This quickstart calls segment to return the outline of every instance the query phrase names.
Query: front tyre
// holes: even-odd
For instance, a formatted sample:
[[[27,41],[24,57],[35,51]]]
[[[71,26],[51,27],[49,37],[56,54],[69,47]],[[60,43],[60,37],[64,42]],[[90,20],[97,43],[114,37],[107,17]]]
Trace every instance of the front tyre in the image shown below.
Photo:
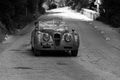
[[[76,57],[78,53],[78,50],[71,50],[71,56]]]
[[[32,47],[33,54],[36,56],[40,56],[40,51],[39,51],[36,49]]]

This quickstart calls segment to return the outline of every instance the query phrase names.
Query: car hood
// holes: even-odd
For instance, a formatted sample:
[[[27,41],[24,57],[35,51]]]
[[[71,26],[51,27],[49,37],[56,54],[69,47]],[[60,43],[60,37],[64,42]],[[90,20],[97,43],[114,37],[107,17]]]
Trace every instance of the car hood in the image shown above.
[[[66,29],[64,28],[44,28],[39,30],[44,33],[46,33],[53,34],[58,32],[59,33],[64,33],[62,34],[69,32],[67,28]]]

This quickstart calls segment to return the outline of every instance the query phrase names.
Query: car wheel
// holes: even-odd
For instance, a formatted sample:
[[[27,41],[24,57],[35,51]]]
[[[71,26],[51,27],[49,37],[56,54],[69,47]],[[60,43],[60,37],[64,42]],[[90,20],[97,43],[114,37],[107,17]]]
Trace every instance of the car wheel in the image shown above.
[[[36,56],[40,56],[40,51],[39,51],[36,49],[32,47],[33,54]]]
[[[76,57],[78,53],[78,50],[71,50],[71,56],[72,56]]]
[[[33,49],[35,48],[31,47],[32,52],[35,50]]]

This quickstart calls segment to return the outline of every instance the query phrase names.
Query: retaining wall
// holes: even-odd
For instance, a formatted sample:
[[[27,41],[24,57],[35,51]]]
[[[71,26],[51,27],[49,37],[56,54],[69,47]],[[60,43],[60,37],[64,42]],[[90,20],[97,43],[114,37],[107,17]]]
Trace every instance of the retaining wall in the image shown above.
[[[91,19],[95,20],[99,15],[99,13],[95,11],[89,9],[83,8],[82,7],[81,13]]]

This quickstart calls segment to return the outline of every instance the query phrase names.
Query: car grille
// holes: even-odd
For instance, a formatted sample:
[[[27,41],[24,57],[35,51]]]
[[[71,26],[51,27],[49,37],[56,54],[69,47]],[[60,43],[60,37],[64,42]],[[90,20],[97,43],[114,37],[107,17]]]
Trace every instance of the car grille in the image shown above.
[[[60,44],[61,38],[61,34],[59,33],[55,33],[54,36],[54,41],[56,46],[59,46]]]

